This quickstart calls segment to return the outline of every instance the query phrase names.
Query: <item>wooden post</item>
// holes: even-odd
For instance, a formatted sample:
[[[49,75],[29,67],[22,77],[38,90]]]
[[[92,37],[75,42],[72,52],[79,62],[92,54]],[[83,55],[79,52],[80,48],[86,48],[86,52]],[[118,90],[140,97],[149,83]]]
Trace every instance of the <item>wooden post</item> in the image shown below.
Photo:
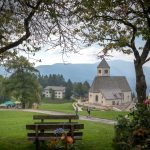
[[[36,138],[35,145],[35,150],[39,150],[39,142],[38,138]]]
[[[41,120],[41,123],[45,122],[44,121],[43,117]]]
[[[71,125],[71,136],[73,140],[73,143],[75,143],[74,136],[74,125]]]
[[[69,123],[71,123],[71,118],[69,118]]]
[[[36,136],[35,145],[35,149],[38,150],[39,150],[39,146],[38,133],[38,125],[36,125],[35,128]]]
[[[68,150],[67,138],[67,134],[65,134],[65,150]]]

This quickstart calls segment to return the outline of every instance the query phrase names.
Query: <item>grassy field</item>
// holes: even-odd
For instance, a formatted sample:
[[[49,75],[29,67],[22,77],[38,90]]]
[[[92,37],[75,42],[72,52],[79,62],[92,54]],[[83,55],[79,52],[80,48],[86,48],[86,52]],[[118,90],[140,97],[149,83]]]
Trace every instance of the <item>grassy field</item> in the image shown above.
[[[33,143],[28,141],[27,138],[27,132],[25,128],[25,124],[33,123],[32,117],[35,113],[16,111],[4,111],[0,110],[0,150],[32,150],[34,149],[34,145]],[[76,143],[78,150],[112,150],[112,141],[114,134],[114,130],[113,126],[93,122],[83,121],[79,121],[85,124],[85,128],[83,131],[84,133],[83,140]]]
[[[72,108],[72,103],[68,102],[69,103],[65,102],[67,103],[58,103],[60,104],[56,103],[57,104],[53,103],[42,103],[39,107],[39,109],[43,110],[56,111],[64,112],[69,113],[74,113],[73,106]]]
[[[56,111],[68,113],[75,113],[72,106],[72,102],[67,102],[63,103],[59,103],[59,106],[58,103],[42,103],[39,107],[39,109],[43,110]],[[91,112],[91,116],[101,118],[110,119],[117,120],[115,119],[119,116],[117,115],[125,115],[129,113],[127,112],[119,112],[110,110],[106,111],[94,110],[92,111]],[[86,117],[87,113],[86,110],[79,112],[79,115],[85,115]]]

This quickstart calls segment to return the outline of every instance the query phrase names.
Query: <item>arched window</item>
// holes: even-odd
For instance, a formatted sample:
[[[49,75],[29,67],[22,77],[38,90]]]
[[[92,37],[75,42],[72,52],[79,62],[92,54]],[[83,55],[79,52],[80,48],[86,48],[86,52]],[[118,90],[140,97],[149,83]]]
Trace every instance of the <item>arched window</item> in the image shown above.
[[[112,101],[112,105],[115,105],[115,101]]]
[[[95,101],[98,102],[98,95],[95,96]]]
[[[104,70],[104,73],[107,74],[108,74],[108,70]]]

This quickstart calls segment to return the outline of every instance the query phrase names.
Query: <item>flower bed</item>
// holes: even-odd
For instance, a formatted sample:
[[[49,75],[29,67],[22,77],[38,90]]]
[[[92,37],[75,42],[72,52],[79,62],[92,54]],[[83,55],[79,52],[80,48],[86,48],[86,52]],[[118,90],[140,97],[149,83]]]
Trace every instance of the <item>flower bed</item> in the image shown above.
[[[114,146],[116,150],[150,150],[150,102],[149,100],[145,100],[144,103],[136,106],[136,110],[131,111],[128,115],[129,116],[120,116],[119,115],[117,124],[115,126],[115,131]]]

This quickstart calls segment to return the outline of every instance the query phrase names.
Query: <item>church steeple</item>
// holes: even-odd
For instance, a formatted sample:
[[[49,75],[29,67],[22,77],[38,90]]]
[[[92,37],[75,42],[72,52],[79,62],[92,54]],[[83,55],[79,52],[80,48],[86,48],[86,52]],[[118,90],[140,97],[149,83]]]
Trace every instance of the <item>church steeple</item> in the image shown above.
[[[97,67],[97,76],[110,76],[110,68],[108,64],[104,58],[103,58],[99,65]]]

